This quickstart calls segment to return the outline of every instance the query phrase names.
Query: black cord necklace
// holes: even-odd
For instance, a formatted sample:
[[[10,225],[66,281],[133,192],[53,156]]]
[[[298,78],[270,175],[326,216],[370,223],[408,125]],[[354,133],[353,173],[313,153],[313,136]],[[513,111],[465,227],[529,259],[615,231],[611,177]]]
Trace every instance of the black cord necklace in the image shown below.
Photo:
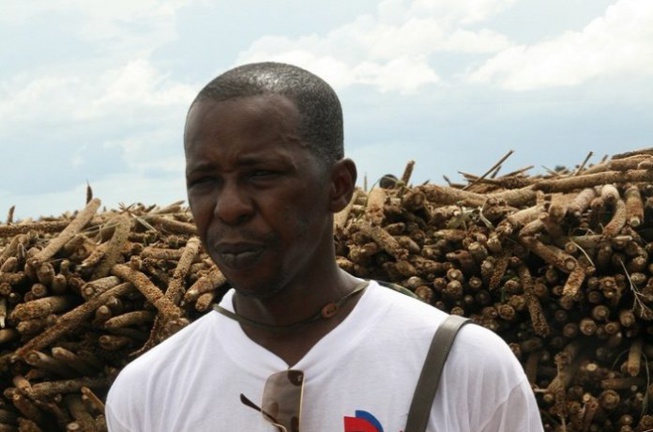
[[[222,307],[218,304],[213,305],[213,309],[223,315],[243,324],[265,330],[276,333],[289,332],[320,320],[326,320],[335,316],[347,302],[368,285],[370,281],[363,281],[354,287],[354,289],[336,301],[328,303],[317,312],[311,316],[295,323],[284,325],[275,325],[262,323],[245,317]]]

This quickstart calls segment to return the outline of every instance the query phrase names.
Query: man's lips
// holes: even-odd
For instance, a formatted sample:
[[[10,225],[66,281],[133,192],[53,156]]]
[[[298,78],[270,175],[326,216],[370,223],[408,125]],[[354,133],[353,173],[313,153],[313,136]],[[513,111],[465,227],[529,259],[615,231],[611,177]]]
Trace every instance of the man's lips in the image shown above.
[[[265,249],[263,245],[251,243],[221,243],[216,245],[215,250],[222,264],[235,270],[244,269],[250,267],[255,264]]]

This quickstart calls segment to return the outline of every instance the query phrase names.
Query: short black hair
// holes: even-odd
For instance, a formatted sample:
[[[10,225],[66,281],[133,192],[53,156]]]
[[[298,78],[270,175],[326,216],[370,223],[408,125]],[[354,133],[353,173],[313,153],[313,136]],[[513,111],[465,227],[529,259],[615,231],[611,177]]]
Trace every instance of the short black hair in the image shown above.
[[[338,96],[330,85],[316,75],[304,69],[290,64],[271,62],[263,62],[242,65],[229,70],[218,76],[206,85],[199,93],[193,103],[205,99],[224,101],[247,97],[273,94],[282,95],[294,103],[299,112],[299,130],[300,136],[322,163],[328,166],[344,157],[344,140],[342,108]]]

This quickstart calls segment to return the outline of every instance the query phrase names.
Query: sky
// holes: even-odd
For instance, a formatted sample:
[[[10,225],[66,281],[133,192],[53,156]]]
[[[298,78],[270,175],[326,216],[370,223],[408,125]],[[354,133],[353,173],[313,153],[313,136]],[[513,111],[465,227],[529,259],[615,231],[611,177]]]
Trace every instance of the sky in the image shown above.
[[[14,220],[60,215],[84,207],[87,184],[108,210],[133,203],[165,205],[186,199],[182,134],[186,113],[197,92],[214,77],[239,64],[261,61],[281,61],[304,67],[328,81],[340,96],[344,111],[346,154],[358,163],[359,185],[370,187],[387,172],[401,176],[408,161],[416,161],[411,183],[465,182],[461,172],[481,175],[512,150],[499,175],[532,165],[531,176],[559,166],[576,167],[592,152],[591,164],[621,152],[653,147],[653,0],[366,0],[348,1],[282,0],[0,0],[0,223],[5,223],[10,206],[15,206]]]

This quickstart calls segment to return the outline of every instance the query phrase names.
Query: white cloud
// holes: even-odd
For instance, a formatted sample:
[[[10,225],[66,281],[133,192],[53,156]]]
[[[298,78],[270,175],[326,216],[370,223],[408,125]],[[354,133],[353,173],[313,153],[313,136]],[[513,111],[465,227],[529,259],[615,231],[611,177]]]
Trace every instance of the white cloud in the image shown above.
[[[106,106],[131,104],[153,106],[164,106],[188,103],[195,96],[195,89],[190,86],[170,81],[167,76],[158,71],[151,63],[144,59],[135,59],[123,67],[104,74],[100,80],[100,87],[102,91],[102,95],[94,101],[94,105],[99,107]]]
[[[45,76],[22,76],[14,78],[11,82],[5,82],[0,89],[0,116],[4,121],[17,127],[23,122],[45,119],[49,122],[72,122],[91,119],[119,117],[125,114],[124,107],[128,105],[131,112],[144,112],[149,109],[150,115],[154,113],[152,109],[188,105],[194,96],[196,90],[190,86],[172,81],[145,59],[135,59],[125,65],[96,73],[94,65],[88,65],[85,71],[78,70],[73,73],[62,72]]]
[[[31,0],[27,2],[20,0],[3,0],[3,14],[0,14],[0,21],[18,24],[23,23],[37,16],[52,13],[64,13],[75,14],[83,16],[88,29],[95,28],[98,34],[102,33],[104,29],[111,27],[105,23],[119,21],[126,22],[155,17],[160,19],[166,17],[173,16],[177,10],[190,4],[194,0],[113,0],[109,2],[101,0]]]
[[[65,76],[54,76],[30,77],[22,76],[14,78],[11,82],[5,82],[0,88],[0,116],[7,124],[24,120],[31,120],[39,118],[46,118],[51,121],[68,116],[69,110],[73,109],[78,102],[76,94],[85,91],[84,79],[72,74]]]
[[[35,0],[31,1],[11,0],[3,0],[3,12],[0,16],[0,23],[4,22],[10,25],[24,27],[45,17],[49,21],[53,17],[63,25],[57,31],[67,34],[76,39],[94,44],[95,52],[102,51],[103,56],[127,61],[135,55],[145,57],[149,56],[155,49],[164,43],[173,41],[177,39],[176,13],[196,0],[113,0],[109,2],[102,0]],[[46,27],[35,31],[51,31],[46,23]]]
[[[480,67],[469,74],[468,79],[475,83],[491,83],[496,82],[504,88],[512,90],[529,90],[541,88],[576,85],[600,77],[650,75],[653,71],[653,3],[649,0],[620,0],[607,9],[604,16],[595,19],[580,31],[565,33],[555,38],[529,46],[515,46],[507,48],[490,59]]]
[[[390,22],[404,21],[412,17],[428,16],[436,18],[442,22],[453,24],[461,24],[466,25],[484,21],[502,11],[517,1],[515,0],[412,0],[407,6],[405,0],[383,0],[379,6],[379,15],[382,20]]]
[[[428,83],[436,83],[441,80],[432,70],[428,65],[424,56],[410,57],[406,56],[402,56],[383,63],[365,62],[355,66],[354,73],[360,83],[373,85],[379,88],[381,92],[392,91],[396,91],[408,93],[413,93],[421,86]]]
[[[3,5],[0,21],[23,28],[41,20],[53,21],[59,25],[58,31],[75,41],[84,41],[93,50],[81,52],[73,63],[68,58],[61,61],[49,58],[47,62],[30,61],[30,67],[0,82],[0,117],[9,124],[44,119],[51,123],[113,117],[115,113],[122,114],[126,105],[132,111],[144,108],[163,107],[189,103],[196,91],[189,86],[172,81],[167,73],[161,72],[151,61],[152,52],[177,38],[176,21],[178,11],[196,0],[116,0],[109,2],[101,0],[37,0],[26,2],[18,0],[7,0]],[[34,31],[50,35],[49,26]],[[52,33],[55,38],[61,35]]]
[[[466,27],[486,19],[511,4],[514,0],[416,0],[409,2],[398,0],[385,0],[379,6],[375,15],[365,14],[323,36],[311,35],[293,39],[287,37],[269,36],[260,38],[238,57],[238,63],[271,60],[290,62],[306,68],[322,76],[337,88],[358,84],[372,85],[383,91],[394,91],[402,93],[413,93],[423,85],[443,82],[441,78],[430,63],[434,55],[455,51],[465,53],[494,53],[511,45],[506,37],[490,29],[475,29]]]
[[[448,35],[443,44],[443,51],[447,51],[461,53],[493,53],[512,45],[507,37],[493,30],[487,29],[483,29],[476,31],[470,31],[462,29],[457,29]]]
[[[401,56],[386,62],[364,61],[357,64],[349,64],[331,55],[322,56],[316,55],[307,50],[306,51],[294,49],[274,54],[256,54],[240,62],[244,63],[254,61],[274,61],[290,63],[306,68],[324,79],[337,90],[351,85],[358,84],[373,85],[383,92],[390,91],[398,91],[402,93],[411,93],[415,91],[422,85],[429,83],[437,83],[440,79],[427,64],[425,56]]]

